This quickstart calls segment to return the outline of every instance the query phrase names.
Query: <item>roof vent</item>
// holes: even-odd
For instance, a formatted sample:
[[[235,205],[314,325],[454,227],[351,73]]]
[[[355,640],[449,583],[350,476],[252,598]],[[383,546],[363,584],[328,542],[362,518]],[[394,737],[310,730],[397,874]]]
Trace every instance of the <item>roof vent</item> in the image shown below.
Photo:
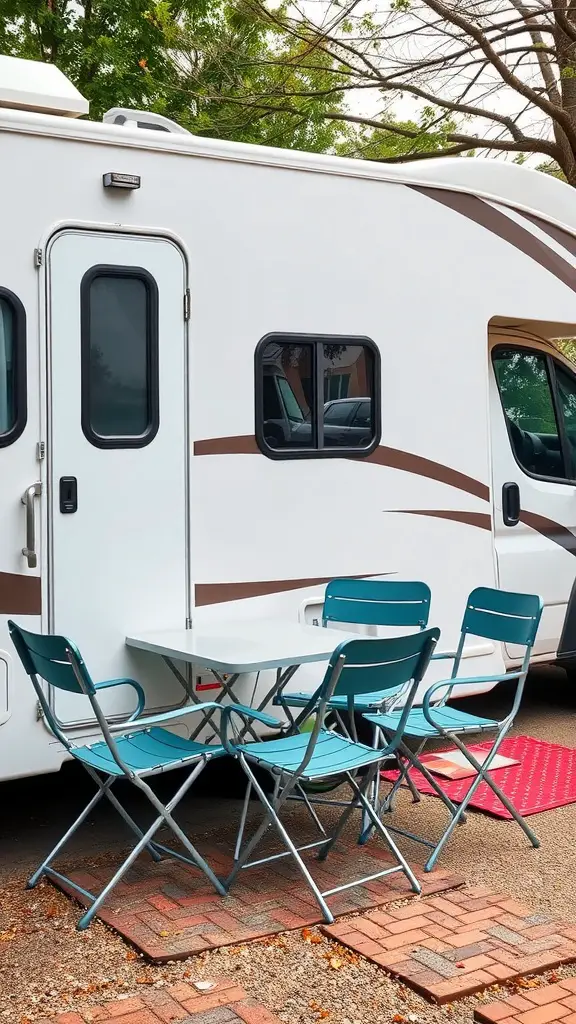
[[[189,131],[167,118],[153,112],[140,111],[123,108],[112,108],[103,115],[103,123],[122,125],[127,127],[153,130],[177,134],[191,134]]]
[[[0,55],[0,107],[4,107],[74,117],[88,114],[89,104],[75,87],[55,65],[8,56]]]

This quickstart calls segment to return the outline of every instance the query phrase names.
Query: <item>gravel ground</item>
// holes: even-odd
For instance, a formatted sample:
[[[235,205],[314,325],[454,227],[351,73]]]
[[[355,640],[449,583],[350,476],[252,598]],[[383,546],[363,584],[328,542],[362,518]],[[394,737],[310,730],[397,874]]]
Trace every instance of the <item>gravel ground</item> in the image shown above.
[[[206,953],[184,962],[158,967],[147,966],[121,939],[97,921],[83,934],[74,930],[79,908],[45,882],[34,891],[23,890],[24,877],[71,819],[86,793],[70,774],[67,785],[57,786],[53,780],[28,780],[3,786],[2,860],[0,864],[0,1014],[0,1019],[22,1024],[53,1014],[140,992],[142,985],[166,986],[182,979],[233,977],[288,1024],[305,1024],[324,1019],[335,1024],[382,1024],[389,1021],[470,1022],[476,999],[466,1000],[447,1007],[435,1008],[387,977],[384,972],[325,939],[314,929],[304,934],[292,933],[261,942]],[[571,882],[576,870],[576,808],[575,804],[531,818],[543,845],[534,851],[515,824],[472,813],[445,850],[441,865],[463,874],[467,881],[499,887],[539,908],[576,920],[576,892]],[[560,672],[534,672],[514,731],[575,747],[576,697]],[[113,816],[104,810],[76,841],[72,854],[74,863],[119,854],[126,839]],[[433,836],[446,820],[440,802],[428,796],[415,808],[405,793],[395,811],[396,822]],[[231,813],[230,801],[189,800],[182,821],[202,819],[202,831],[214,834],[218,822]],[[483,713],[499,711],[506,694],[482,698]],[[403,848],[409,859],[422,863],[423,849],[407,842]],[[567,968],[556,976],[576,975],[576,968]],[[497,998],[492,991],[481,999]]]

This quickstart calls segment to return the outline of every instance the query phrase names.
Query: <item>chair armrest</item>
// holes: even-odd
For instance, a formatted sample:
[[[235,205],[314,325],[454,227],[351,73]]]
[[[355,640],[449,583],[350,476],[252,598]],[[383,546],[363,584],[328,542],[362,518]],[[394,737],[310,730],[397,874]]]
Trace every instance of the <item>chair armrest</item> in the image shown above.
[[[194,712],[198,712],[213,708],[214,709],[224,710],[221,704],[207,701],[199,704],[187,705],[181,708],[155,715],[148,716],[138,719],[131,719],[125,722],[109,726],[111,734],[117,734],[123,731],[129,731],[135,728],[143,729],[154,725],[158,725],[179,719]]]
[[[275,727],[282,730],[287,727],[283,723],[274,717],[254,708],[239,704],[232,704],[224,706],[219,705],[222,710],[220,739],[227,752],[234,755],[241,746],[230,741],[227,735],[227,727],[231,719],[231,715],[235,713],[246,720],[254,720],[270,727]]]
[[[477,685],[483,683],[498,683],[509,680],[522,678],[525,674],[524,672],[503,673],[499,675],[460,678],[456,677],[433,684],[426,692],[424,696],[422,708],[425,719],[436,729],[440,728],[433,719],[430,705],[433,695],[439,690],[447,688],[451,690],[457,686],[466,686]]]
[[[135,680],[128,678],[119,678],[98,683],[95,684],[95,690],[98,691],[103,689],[126,685],[132,687],[136,693],[138,701],[136,709],[126,721],[131,722],[140,717],[145,707],[145,694],[141,685]]]
[[[440,652],[434,653],[431,657],[430,661],[449,659],[453,660],[457,658],[457,652]]]

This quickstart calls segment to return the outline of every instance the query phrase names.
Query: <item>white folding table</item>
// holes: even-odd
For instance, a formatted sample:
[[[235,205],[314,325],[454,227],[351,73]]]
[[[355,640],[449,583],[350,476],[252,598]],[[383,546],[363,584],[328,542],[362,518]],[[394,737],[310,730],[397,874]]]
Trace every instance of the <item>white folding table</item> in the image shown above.
[[[240,675],[268,670],[276,670],[275,682],[256,709],[263,710],[276,694],[290,679],[301,664],[327,661],[337,646],[344,641],[358,638],[358,633],[274,619],[230,620],[200,622],[187,630],[163,631],[134,634],[126,638],[126,645],[161,656],[179,681],[192,702],[198,705],[202,702],[176,663],[196,664],[210,670],[222,688],[215,702],[220,703],[228,696],[235,703],[234,687]],[[201,723],[189,737],[193,740],[215,714],[214,708],[207,711]],[[249,731],[257,739],[254,729],[249,725],[244,728],[242,735]]]

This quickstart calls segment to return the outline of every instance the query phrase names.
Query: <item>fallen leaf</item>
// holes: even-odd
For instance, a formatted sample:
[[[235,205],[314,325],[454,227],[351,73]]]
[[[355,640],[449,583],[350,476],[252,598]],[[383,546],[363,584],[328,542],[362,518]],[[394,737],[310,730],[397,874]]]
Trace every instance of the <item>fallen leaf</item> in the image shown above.
[[[407,1018],[400,1014],[395,1014],[392,1019],[393,1024],[406,1024]]]
[[[143,985],[151,985],[154,983],[154,979],[150,976],[142,975],[136,979],[136,984]]]
[[[138,959],[138,955],[135,951],[131,950],[126,951],[126,960],[132,961]]]
[[[465,967],[464,963],[460,962],[457,962],[455,965],[456,968],[460,969],[464,969]]]
[[[338,957],[331,957],[329,961],[330,967],[335,970],[339,970],[343,965],[343,961]]]

